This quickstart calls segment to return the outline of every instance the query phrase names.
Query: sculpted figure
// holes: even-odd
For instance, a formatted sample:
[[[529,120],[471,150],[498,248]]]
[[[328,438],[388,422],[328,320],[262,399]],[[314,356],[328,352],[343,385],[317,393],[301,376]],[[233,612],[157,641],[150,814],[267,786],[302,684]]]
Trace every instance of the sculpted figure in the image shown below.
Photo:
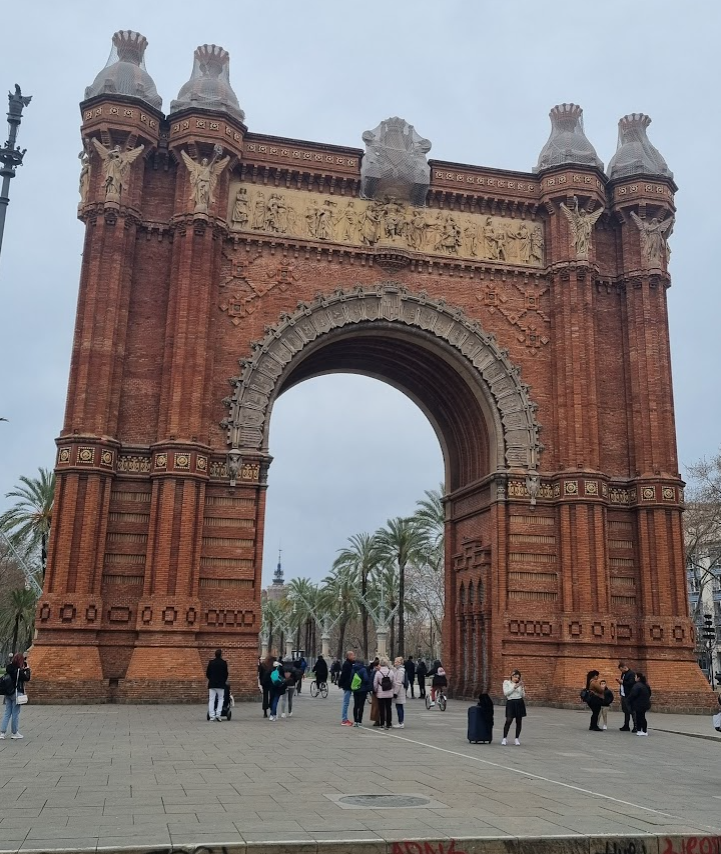
[[[495,228],[491,217],[487,217],[483,230],[483,235],[486,246],[487,257],[491,260],[507,261],[506,246],[507,239],[505,231]]]
[[[512,233],[509,232],[508,236],[513,238],[517,251],[519,260],[524,263],[529,263],[531,256],[531,234],[525,223],[522,223],[516,232]]]
[[[355,202],[349,201],[346,207],[340,213],[338,223],[340,230],[340,239],[346,242],[357,243],[357,235],[358,213],[355,208]]]
[[[221,146],[215,145],[213,151],[212,159],[204,158],[199,162],[192,160],[185,150],[180,152],[183,160],[190,173],[191,193],[190,198],[194,205],[194,213],[207,213],[209,207],[214,201],[214,194],[219,176],[230,160],[229,155],[219,160],[223,150]]]
[[[316,238],[323,240],[330,240],[334,239],[334,234],[335,218],[333,209],[336,204],[327,199],[319,210],[317,215]]]
[[[418,208],[409,208],[406,215],[405,234],[409,247],[415,250],[421,250],[424,243],[426,224],[424,215],[422,210]]]
[[[308,232],[311,237],[317,237],[318,235],[319,216],[320,212],[317,201],[313,198],[308,205],[307,211],[305,215],[306,223]]]
[[[451,254],[457,255],[461,242],[461,231],[460,227],[452,215],[449,213],[440,221],[439,235],[433,248]]]
[[[578,198],[574,196],[574,206],[571,210],[562,202],[560,208],[569,223],[572,248],[578,259],[588,259],[593,228],[603,212],[603,206],[590,214],[579,208]]]
[[[94,137],[92,141],[103,162],[103,172],[104,178],[105,200],[119,202],[126,185],[130,166],[137,159],[144,149],[143,144],[129,151],[122,152],[117,144],[114,148],[107,148]]]
[[[464,236],[467,240],[468,254],[474,257],[478,255],[477,248],[478,250],[479,235],[477,227],[473,222],[472,224],[467,225],[463,232]]]
[[[266,212],[267,214],[265,195],[261,192],[259,192],[256,197],[254,202],[251,228],[258,230],[264,229],[266,225]]]
[[[383,222],[384,236],[391,241],[402,236],[403,224],[403,211],[402,207],[395,199],[387,198],[384,203],[383,210]]]
[[[79,178],[79,188],[80,200],[79,207],[87,204],[90,185],[90,157],[85,140],[83,150],[78,154],[81,164],[81,170]]]
[[[380,234],[382,211],[380,204],[376,202],[369,205],[366,209],[361,224],[361,240],[366,245],[372,246],[378,241]]]
[[[667,235],[670,236],[674,222],[674,217],[670,216],[662,222],[656,217],[647,222],[639,217],[633,210],[630,215],[640,231],[641,247],[646,261],[652,266],[657,267],[661,265],[664,254],[668,255]]]
[[[544,258],[545,243],[542,225],[537,225],[531,230],[530,239],[530,259],[540,264],[543,264]]]
[[[231,221],[233,225],[240,228],[244,228],[247,224],[249,220],[247,192],[245,188],[241,187],[237,192],[231,217]]]
[[[288,208],[283,197],[277,193],[272,193],[268,202],[266,214],[266,229],[276,233],[286,233],[288,230]]]

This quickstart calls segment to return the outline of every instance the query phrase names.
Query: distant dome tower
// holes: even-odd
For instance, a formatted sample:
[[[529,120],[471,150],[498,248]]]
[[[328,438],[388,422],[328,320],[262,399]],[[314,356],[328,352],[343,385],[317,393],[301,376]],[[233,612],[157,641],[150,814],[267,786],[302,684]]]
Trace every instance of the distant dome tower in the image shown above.
[[[532,172],[540,172],[553,167],[571,164],[590,166],[603,170],[603,162],[599,159],[594,147],[586,137],[583,127],[583,111],[580,106],[570,103],[553,106],[549,114],[552,126],[551,133],[539,156],[538,163]]]
[[[193,69],[190,79],[181,87],[177,98],[170,103],[170,114],[189,108],[214,110],[226,112],[241,121],[245,120],[245,115],[231,86],[229,76],[229,53],[220,46],[206,44],[195,49]]]
[[[144,62],[144,54],[148,44],[147,39],[139,33],[128,30],[120,30],[113,35],[111,52],[105,67],[100,71],[91,85],[85,89],[85,100],[104,94],[115,94],[135,97],[145,102],[159,111],[162,106],[162,99],[158,93],[154,82],[146,70]]]
[[[637,175],[645,175],[673,179],[673,174],[662,156],[649,140],[647,136],[647,129],[651,122],[650,116],[640,113],[633,113],[625,116],[619,120],[618,149],[609,163],[608,172],[610,178],[614,179]]]

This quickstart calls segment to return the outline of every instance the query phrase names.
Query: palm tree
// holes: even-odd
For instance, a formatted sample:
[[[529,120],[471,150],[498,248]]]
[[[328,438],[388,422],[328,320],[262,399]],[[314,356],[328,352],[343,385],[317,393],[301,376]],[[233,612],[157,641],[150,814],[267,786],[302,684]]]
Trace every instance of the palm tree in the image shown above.
[[[12,632],[12,642],[11,649],[13,653],[20,651],[18,644],[19,639],[23,640],[22,648],[26,648],[32,638],[37,597],[34,591],[30,589],[19,588],[12,591],[0,608],[0,637],[7,639]],[[20,630],[21,624],[25,630],[21,639]]]
[[[305,626],[305,653],[309,654],[310,636],[310,628],[314,621],[313,608],[317,595],[317,588],[309,578],[294,578],[288,584],[287,598],[293,605],[293,623],[296,630],[296,649],[301,649],[301,628]]]
[[[443,485],[441,484],[438,490],[424,490],[425,498],[416,502],[417,508],[413,516],[416,526],[428,543],[436,545],[443,540],[445,525],[445,512],[442,499]]]
[[[47,557],[47,545],[51,526],[55,486],[55,473],[39,467],[39,478],[20,477],[20,481],[22,485],[7,493],[6,497],[20,499],[15,505],[0,515],[0,528],[9,538],[16,549],[25,557],[29,557],[39,549],[43,579],[45,572]]]
[[[359,614],[359,603],[357,593],[357,580],[353,572],[346,569],[338,569],[334,567],[329,575],[323,580],[318,601],[319,607],[332,618],[339,617],[338,659],[342,659],[345,636],[348,622]]]
[[[412,518],[398,518],[388,520],[385,527],[378,530],[375,535],[382,558],[386,563],[394,563],[398,570],[398,642],[397,651],[399,655],[405,655],[405,624],[404,620],[405,600],[405,573],[406,567],[418,554],[421,542],[417,526]]]
[[[362,629],[363,654],[364,660],[368,659],[369,638],[368,633],[368,613],[364,600],[368,594],[368,586],[369,576],[378,566],[381,556],[376,538],[366,533],[360,533],[347,538],[350,546],[340,550],[338,555],[332,567],[337,570],[348,570],[355,574],[360,583],[360,610]]]

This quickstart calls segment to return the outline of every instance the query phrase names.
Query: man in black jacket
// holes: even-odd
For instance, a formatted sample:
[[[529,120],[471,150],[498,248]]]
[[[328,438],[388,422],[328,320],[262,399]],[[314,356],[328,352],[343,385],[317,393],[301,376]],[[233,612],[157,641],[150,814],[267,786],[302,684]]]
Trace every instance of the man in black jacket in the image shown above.
[[[321,683],[327,683],[328,675],[328,666],[322,654],[317,657],[314,669],[314,680],[318,688],[320,688]]]
[[[353,722],[348,720],[348,711],[351,698],[351,683],[353,674],[352,671],[355,658],[354,652],[351,649],[347,654],[341,669],[338,681],[338,685],[344,692],[342,708],[342,718],[341,725],[348,726],[353,726]]]
[[[416,675],[418,680],[419,692],[419,698],[424,699],[426,695],[425,682],[428,670],[424,660],[420,659],[416,668]]]
[[[210,721],[214,720],[220,722],[224,698],[225,686],[228,679],[228,668],[227,663],[222,659],[222,649],[216,649],[214,658],[209,661],[206,671],[206,677],[208,680],[209,698],[208,711],[208,717]]]
[[[624,713],[624,723],[619,731],[631,731],[629,724],[632,716],[631,710],[628,705],[627,699],[636,681],[635,673],[621,660],[617,665],[622,677],[616,679],[620,687],[621,703],[622,710]],[[633,732],[636,732],[636,725],[634,720]]]
[[[411,698],[415,698],[414,691],[414,684],[416,667],[412,656],[409,656],[404,665],[405,671],[408,681],[408,686]]]

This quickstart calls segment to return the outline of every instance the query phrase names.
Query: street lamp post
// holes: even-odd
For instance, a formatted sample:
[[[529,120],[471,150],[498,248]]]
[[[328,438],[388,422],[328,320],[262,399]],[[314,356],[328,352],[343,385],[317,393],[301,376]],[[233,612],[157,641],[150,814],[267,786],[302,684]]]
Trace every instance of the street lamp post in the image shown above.
[[[21,150],[16,144],[18,131],[22,118],[23,108],[29,104],[32,96],[23,96],[19,85],[15,84],[15,92],[8,93],[9,107],[7,115],[8,125],[8,139],[0,150],[0,176],[2,176],[2,185],[0,189],[0,251],[2,246],[6,213],[9,202],[9,189],[10,181],[15,175],[17,167],[22,164],[26,149]]]
[[[714,688],[714,667],[713,654],[716,637],[716,631],[714,625],[713,615],[706,613],[704,616],[704,623],[702,629],[702,635],[707,654],[707,658],[709,679],[712,689]]]

